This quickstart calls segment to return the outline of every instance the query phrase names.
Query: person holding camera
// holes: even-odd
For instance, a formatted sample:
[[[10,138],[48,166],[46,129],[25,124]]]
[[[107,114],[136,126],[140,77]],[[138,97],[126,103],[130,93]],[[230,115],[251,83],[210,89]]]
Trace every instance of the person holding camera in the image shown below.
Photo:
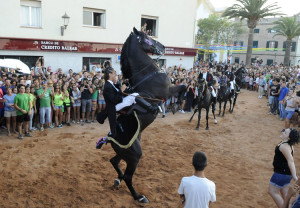
[[[37,90],[37,96],[39,99],[39,103],[40,121],[40,131],[43,131],[44,129],[44,124],[46,123],[47,126],[52,129],[53,128],[54,128],[51,123],[51,111],[52,113],[51,104],[51,96],[52,98],[54,94],[52,90],[48,87],[47,82],[48,81],[43,81],[42,84],[42,88],[38,89]],[[38,87],[39,85],[37,79],[35,82],[35,87]],[[45,116],[46,114],[46,118]]]
[[[91,97],[92,101],[91,110],[92,111],[91,114],[91,119],[93,123],[95,119],[95,115],[97,108],[97,103],[100,86],[99,88],[99,79],[95,78],[93,78],[92,85],[93,93]]]
[[[288,95],[283,101],[283,105],[286,106],[285,109],[286,116],[285,123],[285,128],[289,128],[290,126],[290,122],[295,112],[296,106],[296,104],[297,100],[296,100],[294,91],[291,89],[288,94]]]
[[[91,108],[92,104],[92,99],[93,89],[91,85],[91,84],[87,78],[83,78],[82,83],[80,87],[81,96],[82,102],[81,101],[82,116],[81,125],[83,126],[86,118],[86,123],[90,123],[89,117],[90,117]]]

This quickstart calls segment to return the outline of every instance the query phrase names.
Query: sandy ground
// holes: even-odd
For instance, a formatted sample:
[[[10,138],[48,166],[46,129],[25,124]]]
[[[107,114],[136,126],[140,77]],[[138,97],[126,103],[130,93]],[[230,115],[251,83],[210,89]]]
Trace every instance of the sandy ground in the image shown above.
[[[158,117],[143,133],[142,138],[143,156],[134,175],[133,182],[138,192],[144,194],[149,198],[150,202],[146,207],[179,207],[177,190],[182,177],[192,175],[193,171],[191,160],[193,153],[197,150],[205,151],[209,161],[205,176],[216,183],[217,201],[213,206],[221,208],[228,207],[232,208],[249,207],[275,207],[275,204],[267,193],[267,189],[272,172],[272,164],[275,146],[280,140],[279,136],[284,124],[272,115],[267,115],[266,99],[258,99],[255,92],[242,91],[239,97],[233,114],[226,113],[225,118],[217,117],[219,124],[215,125],[210,114],[210,130],[205,130],[204,119],[201,123],[199,131],[195,130],[196,124],[196,118],[189,124],[190,113],[173,115],[168,113],[165,118]],[[33,138],[26,138],[20,142],[15,136],[7,138],[3,131],[0,138],[0,157],[1,161],[0,170],[0,207],[120,207],[124,208],[139,207],[132,198],[123,181],[118,191],[111,186],[117,175],[108,160],[115,155],[110,145],[103,146],[101,150],[95,150],[95,143],[100,136],[104,136],[108,130],[108,121],[104,125],[94,124],[87,124],[83,127],[78,125],[74,125],[60,129],[46,130],[42,132],[35,132]],[[299,171],[300,159],[300,148],[295,146],[295,159],[296,167]],[[121,163],[121,167],[125,169],[125,163]]]

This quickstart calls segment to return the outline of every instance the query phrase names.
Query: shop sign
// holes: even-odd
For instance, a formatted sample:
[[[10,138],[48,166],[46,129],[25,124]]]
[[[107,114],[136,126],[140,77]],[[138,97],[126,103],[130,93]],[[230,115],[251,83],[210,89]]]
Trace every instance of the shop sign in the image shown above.
[[[15,39],[9,38],[0,38],[0,50],[12,50],[35,51],[46,51],[61,52],[59,51],[66,52],[76,52],[97,53],[120,54],[122,49],[122,44],[107,43],[87,42],[67,41],[45,40],[23,39],[13,38]],[[165,51],[165,55],[180,56],[196,56],[197,49],[191,48],[166,47]]]

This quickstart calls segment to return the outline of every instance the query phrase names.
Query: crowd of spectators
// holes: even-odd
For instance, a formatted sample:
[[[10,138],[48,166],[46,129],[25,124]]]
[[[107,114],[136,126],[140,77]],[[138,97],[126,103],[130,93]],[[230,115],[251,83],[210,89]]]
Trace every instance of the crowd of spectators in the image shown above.
[[[299,106],[300,100],[299,98],[300,94],[300,66],[293,66],[285,67],[281,65],[263,66],[258,65],[258,66],[247,67],[247,72],[244,76],[242,81],[243,85],[242,88],[252,91],[258,92],[258,98],[261,99],[264,97],[267,99],[267,105],[269,108],[268,114],[277,116],[278,119],[285,122],[284,127],[289,128],[292,124],[295,128],[300,126],[300,119],[298,119]]]
[[[54,71],[49,65],[47,68],[43,66],[44,61],[40,57],[30,75],[18,75],[14,70],[2,68],[0,80],[0,125],[7,130],[8,137],[13,133],[19,133],[18,138],[23,139],[22,130],[17,129],[17,123],[24,122],[25,136],[31,136],[30,132],[38,130],[42,131],[46,128],[51,129],[74,125],[83,125],[95,122],[95,116],[106,107],[103,95],[103,89],[104,85],[103,72],[110,64],[107,60],[102,66],[93,67],[88,71],[85,65],[82,70],[76,73],[71,69],[64,71],[60,68]],[[269,114],[277,114],[280,120],[286,120],[285,127],[289,127],[291,121],[297,122],[298,110],[297,104],[298,100],[296,93],[300,88],[297,84],[299,75],[299,67],[265,66],[254,64],[250,66],[246,66],[243,64],[232,64],[233,71],[241,67],[245,67],[246,72],[243,77],[242,84],[242,88],[258,92],[258,98],[268,97]],[[214,77],[214,88],[218,90],[218,80],[228,65],[224,63],[210,62],[211,63],[201,61],[196,63],[192,69],[185,69],[180,66],[167,67],[164,65],[159,68],[169,76],[172,85],[186,85],[187,89],[182,106],[179,106],[179,113],[191,112],[195,106],[197,95],[197,84],[199,74],[205,66]],[[177,97],[172,97],[161,104],[163,110],[162,117],[164,118],[167,112],[170,112],[177,101]],[[16,106],[15,97],[19,94],[28,94],[29,104],[20,103],[21,106]],[[114,83],[121,85],[124,81],[120,73]],[[23,108],[29,109],[26,112],[22,113]],[[20,116],[24,114],[28,114],[28,118]],[[20,92],[22,87],[24,87],[24,93]]]

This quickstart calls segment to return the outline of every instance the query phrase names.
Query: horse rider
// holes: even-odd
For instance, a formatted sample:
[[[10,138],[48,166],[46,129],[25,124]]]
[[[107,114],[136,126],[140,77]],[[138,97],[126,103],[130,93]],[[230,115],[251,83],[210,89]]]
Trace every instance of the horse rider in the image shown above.
[[[232,66],[229,65],[226,71],[225,72],[225,73],[228,78],[230,82],[230,87],[232,98],[235,98],[234,85],[235,85],[234,74],[232,71]]]
[[[116,86],[114,82],[116,81],[116,72],[113,68],[109,67],[108,66],[105,70],[104,76],[105,82],[103,93],[104,98],[107,105],[106,110],[109,121],[110,128],[110,132],[109,136],[116,138],[117,134],[116,129],[117,125],[116,112],[121,110],[122,109],[135,103],[137,103],[148,111],[152,112],[156,112],[158,108],[157,106],[153,106],[141,97],[135,97],[140,95],[138,93],[134,93],[127,96],[127,97],[123,98],[123,91],[125,94],[127,88],[126,84],[123,84],[120,89],[120,87]]]
[[[206,64],[202,69],[202,78],[206,80],[208,85],[208,88],[209,86],[211,88],[211,92],[213,105],[213,107],[215,111],[216,103],[216,99],[217,101],[216,94],[215,90],[213,86],[214,86],[214,79],[212,74],[208,72],[208,67]],[[198,77],[198,83],[201,78],[200,75],[200,73]]]

